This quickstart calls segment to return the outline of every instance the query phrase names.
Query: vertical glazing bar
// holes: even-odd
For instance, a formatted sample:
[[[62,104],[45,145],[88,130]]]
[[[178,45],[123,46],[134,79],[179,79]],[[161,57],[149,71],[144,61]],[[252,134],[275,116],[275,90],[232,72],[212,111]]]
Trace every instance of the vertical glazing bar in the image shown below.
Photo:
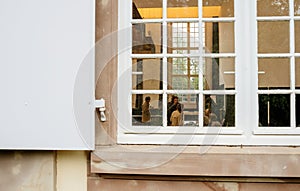
[[[163,36],[162,34],[163,42],[162,40],[163,44],[163,92],[164,90],[163,97],[163,105],[163,127],[167,127],[167,108],[168,96],[166,92],[168,85],[168,66],[167,59],[166,55],[167,55],[168,38],[167,32],[168,34],[167,28],[167,24],[166,20],[167,16],[167,0],[163,0],[163,26],[162,24],[163,30]]]
[[[205,40],[203,36],[203,30],[204,30],[202,26],[202,0],[198,0],[198,13],[199,23],[198,21],[199,43],[199,64],[198,69],[199,67],[199,72],[198,76],[199,80],[199,88],[200,94],[198,94],[199,96],[198,102],[199,120],[198,118],[199,123],[199,127],[203,127],[203,88],[203,73],[204,75],[203,66],[203,48],[206,48],[202,46],[204,45],[203,39],[204,40]]]
[[[127,53],[131,55],[130,56],[128,59],[127,65],[131,67],[132,67],[132,59],[131,60],[132,54],[132,46],[133,38],[132,27],[133,27],[132,23],[133,17],[132,19],[133,7],[133,0],[127,0],[129,4],[128,3],[130,19],[130,25],[129,23],[130,28],[128,29],[129,33],[129,40],[130,46],[129,51],[131,52]],[[132,109],[129,109],[130,117],[129,115],[130,121],[130,127],[132,127],[133,126],[132,121],[133,118]],[[130,99],[129,100],[130,104],[128,105],[132,106],[132,100],[133,94],[132,96],[132,91],[131,91],[130,95]],[[130,81],[129,84],[132,84],[132,68],[131,69],[131,73],[129,81]],[[130,90],[132,90],[132,88],[131,86]]]
[[[254,117],[250,119],[249,123],[250,122],[254,122],[250,125],[250,129],[252,126],[258,128],[259,118],[259,103],[258,98],[259,100],[258,87],[258,43],[258,30],[257,11],[257,1],[255,0],[254,1],[252,5],[253,12],[252,16],[256,19],[252,22],[251,22],[253,30],[253,39],[255,39],[255,43],[253,43],[253,47],[254,47],[251,53],[251,57],[253,54],[253,64],[255,68],[255,69],[251,70],[253,71],[253,75],[250,76],[253,77],[255,76],[255,78],[253,78],[253,86],[250,86],[251,89],[250,92],[255,89],[256,94],[255,95],[255,99],[251,99],[251,104],[253,101],[254,105],[253,103],[254,108],[251,108]]]
[[[296,127],[296,108],[295,87],[295,41],[294,22],[294,0],[289,0],[289,14],[291,19],[290,20],[290,51],[291,55],[290,62],[290,75],[291,79],[290,80],[292,93],[291,96],[291,116],[291,127],[294,128]]]

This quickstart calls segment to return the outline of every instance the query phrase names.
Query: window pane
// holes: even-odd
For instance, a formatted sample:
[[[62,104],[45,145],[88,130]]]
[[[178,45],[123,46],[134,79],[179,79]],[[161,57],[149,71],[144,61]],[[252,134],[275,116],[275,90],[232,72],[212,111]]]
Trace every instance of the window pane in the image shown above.
[[[161,31],[162,27],[161,23],[146,23],[148,24],[142,23],[138,23],[140,24],[133,24],[132,27],[132,41],[133,39],[132,46],[132,53],[139,54],[145,54],[162,53],[162,40]]]
[[[294,12],[295,16],[300,16],[300,0],[294,0]]]
[[[198,0],[181,1],[175,0],[168,0],[167,3],[167,17],[170,18],[197,18],[198,16]]]
[[[257,0],[257,16],[288,16],[289,14],[289,0]]]
[[[300,89],[300,58],[296,58],[295,61],[296,61],[295,66],[295,70],[296,84],[296,89]]]
[[[289,22],[287,21],[270,21],[272,22],[267,21],[267,22],[263,21],[259,21],[258,24],[258,53],[289,53]]]
[[[199,85],[199,77],[198,79],[199,69],[198,65],[199,63],[199,59],[197,58],[169,58],[168,61],[168,89],[179,90],[194,90],[198,89]]]
[[[162,60],[160,59],[133,59],[132,62],[132,89],[137,90],[161,90],[162,88],[162,76],[161,69],[162,65],[161,64]]]
[[[183,23],[168,23],[168,53],[181,54],[194,53],[199,52],[199,30],[198,23],[185,22]]]
[[[204,26],[204,36],[205,34],[204,40],[205,52],[210,53],[235,53],[234,48],[235,50],[234,43],[235,45],[234,38],[234,23],[232,22],[206,22]]]
[[[265,126],[265,127],[269,126],[276,127],[286,127],[290,126],[290,95],[268,95],[262,94],[264,95],[259,95],[259,126]]]
[[[198,126],[199,123],[198,120],[199,113],[198,108],[198,98],[199,98],[197,94],[180,94],[178,95],[169,95],[169,97],[167,107],[167,113],[168,125],[171,126]]]
[[[296,94],[296,126],[299,127],[300,127],[300,94]]]
[[[206,126],[218,127],[221,126],[229,126],[227,127],[235,126],[235,96],[233,95],[205,95],[204,98],[204,114],[203,125]]]
[[[133,94],[132,97],[132,125],[135,126],[162,126],[162,95],[148,94]]]
[[[202,1],[203,5],[203,13],[202,17],[204,18],[221,17],[234,17],[234,0],[204,0]]]
[[[141,0],[133,0],[132,14],[132,18],[135,19],[158,19],[162,18],[162,0],[153,0],[149,1]]]
[[[259,89],[285,89],[290,88],[290,62],[289,58],[259,58],[258,61],[258,71],[259,69],[258,77],[258,81]]]
[[[300,21],[295,21],[295,52],[300,53]]]
[[[218,90],[231,89],[235,89],[235,63],[234,65],[235,59],[233,58],[205,58],[203,64],[203,86],[204,90]]]

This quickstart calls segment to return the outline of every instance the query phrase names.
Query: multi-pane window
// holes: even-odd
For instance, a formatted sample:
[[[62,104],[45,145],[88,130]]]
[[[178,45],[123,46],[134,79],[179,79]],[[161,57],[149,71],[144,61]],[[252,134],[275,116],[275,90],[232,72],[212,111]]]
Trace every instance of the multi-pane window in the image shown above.
[[[296,127],[300,126],[300,117],[296,116],[300,113],[300,35],[300,0],[252,0],[248,1],[228,0],[191,0],[187,1],[171,0],[155,0],[151,1],[135,0],[120,0],[120,21],[119,26],[124,29],[119,36],[119,46],[124,45],[129,47],[123,48],[119,56],[119,76],[122,80],[118,81],[119,109],[118,113],[119,125],[119,143],[162,143],[179,144],[186,144],[185,139],[191,144],[300,144],[296,140],[300,130]],[[205,139],[214,136],[214,142],[205,143]],[[277,139],[282,141],[275,143],[271,140]],[[176,135],[177,139],[172,139]]]
[[[270,133],[277,132],[271,127],[282,128],[294,132],[300,125],[299,112],[297,116],[297,110],[299,110],[299,102],[297,105],[297,99],[300,100],[299,93],[299,72],[297,61],[300,53],[298,41],[300,29],[299,22],[299,12],[300,8],[299,1],[277,0],[257,0],[257,10],[256,14],[257,28],[257,58],[258,80],[258,104],[259,113],[258,126]]]

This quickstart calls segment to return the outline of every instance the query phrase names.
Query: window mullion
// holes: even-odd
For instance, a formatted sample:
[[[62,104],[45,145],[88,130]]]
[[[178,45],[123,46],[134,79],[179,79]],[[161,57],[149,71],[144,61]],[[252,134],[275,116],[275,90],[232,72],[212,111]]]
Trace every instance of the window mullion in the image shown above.
[[[292,92],[291,97],[291,117],[291,127],[294,128],[296,127],[296,107],[295,84],[295,46],[294,19],[294,2],[293,0],[289,0],[289,8],[290,6],[289,13],[291,18],[290,23],[290,52],[292,56],[291,55],[290,62],[290,83]]]
[[[167,0],[163,0],[163,25],[162,23],[163,30],[162,28],[163,33],[162,38],[163,46],[163,92],[164,90],[163,97],[163,115],[162,113],[163,119],[163,127],[167,127],[167,123],[168,121],[166,115],[167,117],[167,107],[168,97],[166,92],[168,87],[168,66],[167,59],[166,54],[167,56],[167,52],[168,44],[167,46],[168,41],[167,34],[167,20],[166,22],[167,14]]]
[[[248,140],[252,133],[252,128],[257,124],[256,115],[257,105],[252,103],[257,103],[256,96],[256,85],[255,81],[257,81],[255,73],[254,63],[255,53],[254,45],[255,41],[255,32],[252,30],[255,30],[255,23],[252,22],[251,18],[255,18],[255,4],[251,1],[235,1],[235,42],[236,52],[235,66],[236,74],[235,78],[236,84],[236,110],[235,114],[236,120],[236,127],[242,130],[247,138]]]
[[[198,65],[199,71],[198,75],[199,75],[198,79],[199,79],[198,87],[201,93],[197,95],[199,95],[198,107],[199,112],[199,116],[198,120],[199,122],[199,127],[203,127],[203,112],[201,112],[203,109],[204,108],[203,103],[203,72],[204,74],[203,67],[203,46],[204,44],[203,39],[204,41],[203,34],[203,29],[202,24],[203,22],[201,18],[202,18],[202,0],[198,0],[198,17],[200,18],[198,22],[198,30],[199,44],[198,49],[199,47],[199,60]]]

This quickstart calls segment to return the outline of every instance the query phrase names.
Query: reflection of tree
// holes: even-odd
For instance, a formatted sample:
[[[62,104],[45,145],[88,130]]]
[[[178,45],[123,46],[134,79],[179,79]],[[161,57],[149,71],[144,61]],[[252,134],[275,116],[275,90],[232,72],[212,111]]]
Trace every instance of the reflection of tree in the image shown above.
[[[289,1],[287,0],[273,0],[271,3],[272,7],[273,5],[277,13],[280,13],[278,14],[284,13],[289,11]]]
[[[173,89],[198,89],[199,80],[198,75],[199,72],[198,67],[198,61],[191,58],[173,58],[173,63],[172,71],[173,75],[172,80],[172,85]]]
[[[272,9],[272,15],[288,15],[289,11],[289,0],[257,0],[257,2],[263,10],[264,8],[268,9],[268,6],[271,11]]]

